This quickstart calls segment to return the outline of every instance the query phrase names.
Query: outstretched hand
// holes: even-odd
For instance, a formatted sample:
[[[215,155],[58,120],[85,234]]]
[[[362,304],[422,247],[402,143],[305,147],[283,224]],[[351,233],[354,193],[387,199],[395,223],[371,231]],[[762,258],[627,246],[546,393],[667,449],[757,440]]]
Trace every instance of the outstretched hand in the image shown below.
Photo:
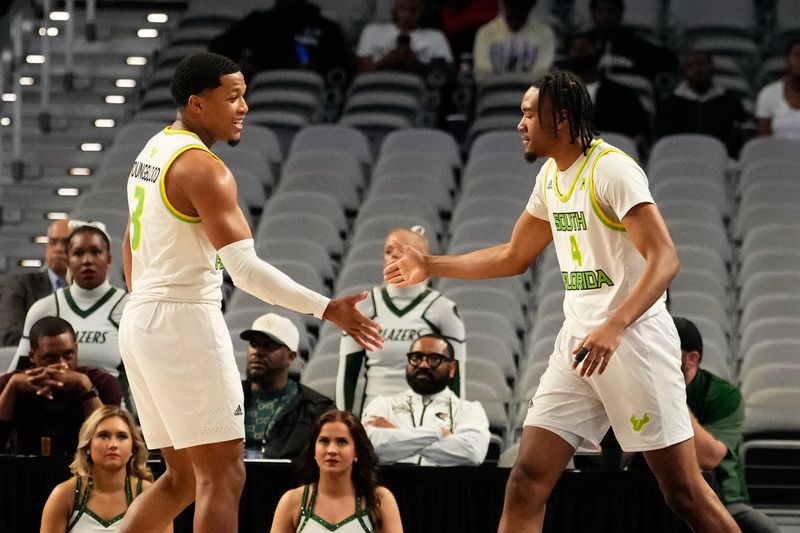
[[[369,351],[382,348],[383,342],[379,324],[365,316],[356,306],[368,296],[368,292],[364,291],[359,294],[348,295],[340,298],[331,299],[324,313],[322,318],[331,322],[352,337],[357,344]]]
[[[398,287],[406,287],[417,284],[426,280],[429,276],[426,266],[426,257],[420,251],[413,247],[395,241],[395,245],[401,250],[401,257],[387,266],[384,270],[384,280]]]

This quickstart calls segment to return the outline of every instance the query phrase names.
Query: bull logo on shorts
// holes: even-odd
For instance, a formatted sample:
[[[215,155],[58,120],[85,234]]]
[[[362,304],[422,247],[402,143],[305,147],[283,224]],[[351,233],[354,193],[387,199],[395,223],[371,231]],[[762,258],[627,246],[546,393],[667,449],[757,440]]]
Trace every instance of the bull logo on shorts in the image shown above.
[[[632,425],[633,431],[638,433],[642,431],[643,429],[651,420],[648,414],[646,412],[642,418],[636,418],[635,414],[631,416],[630,421]]]

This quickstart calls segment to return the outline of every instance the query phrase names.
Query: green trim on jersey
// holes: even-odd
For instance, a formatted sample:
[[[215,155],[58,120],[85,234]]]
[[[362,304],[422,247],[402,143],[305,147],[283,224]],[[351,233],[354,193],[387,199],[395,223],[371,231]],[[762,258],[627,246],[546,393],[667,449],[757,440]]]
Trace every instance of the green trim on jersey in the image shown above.
[[[92,314],[103,305],[117,292],[116,288],[112,287],[92,306],[86,310],[82,310],[73,299],[68,286],[64,291],[65,300],[74,313],[82,318],[86,318]]]
[[[582,174],[595,149],[601,144],[602,140],[596,139],[592,144],[582,163],[574,180],[566,194],[561,194],[558,185],[558,181],[557,177],[558,173],[558,169],[555,170],[553,181],[554,191],[557,197],[565,204],[571,197],[577,184],[580,180]]]
[[[625,232],[626,230],[624,226],[621,222],[614,222],[604,213],[600,206],[595,193],[594,178],[595,167],[600,159],[605,155],[609,153],[619,153],[625,155],[624,152],[614,148],[607,148],[600,153],[592,164],[589,182],[589,189],[591,204],[595,213],[600,221],[606,226],[611,229],[617,231]]]
[[[398,309],[394,304],[390,296],[386,287],[382,287],[381,292],[384,302],[392,313],[399,317],[403,316],[409,312],[430,294],[431,290],[429,287],[419,295],[402,310]]]

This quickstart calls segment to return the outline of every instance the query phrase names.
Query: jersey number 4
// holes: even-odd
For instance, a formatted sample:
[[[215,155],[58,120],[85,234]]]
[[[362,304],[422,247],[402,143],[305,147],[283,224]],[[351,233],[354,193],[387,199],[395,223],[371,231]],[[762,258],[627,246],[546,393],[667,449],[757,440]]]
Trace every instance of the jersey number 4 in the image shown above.
[[[570,235],[571,253],[573,260],[580,266],[582,266],[582,254],[579,247],[576,239],[574,235]]]
[[[132,250],[136,251],[139,247],[141,239],[141,222],[140,218],[143,212],[145,193],[145,189],[141,186],[137,186],[134,192],[134,198],[136,201],[136,206],[131,215],[132,234],[131,241]]]

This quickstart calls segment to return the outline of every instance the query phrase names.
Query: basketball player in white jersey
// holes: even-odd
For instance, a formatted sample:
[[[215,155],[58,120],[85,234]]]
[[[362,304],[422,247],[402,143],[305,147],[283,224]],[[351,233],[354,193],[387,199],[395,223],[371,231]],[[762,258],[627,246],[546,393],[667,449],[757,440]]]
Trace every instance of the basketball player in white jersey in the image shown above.
[[[553,72],[537,80],[522,98],[522,118],[518,126],[528,161],[542,155],[549,158],[538,174],[529,203],[514,227],[510,242],[458,256],[426,256],[407,246],[405,256],[385,269],[385,280],[402,287],[432,276],[486,278],[521,274],[552,240],[555,246],[565,286],[564,312],[566,318],[524,424],[519,458],[509,478],[499,532],[542,531],[545,507],[549,494],[577,447],[583,444],[596,447],[611,424],[624,451],[643,451],[670,507],[697,532],[736,532],[737,526],[702,477],[696,457],[680,367],[681,355],[677,333],[665,308],[665,291],[679,268],[678,257],[665,224],[650,195],[645,174],[626,154],[594,137],[593,108],[583,82],[568,72]]]
[[[149,140],[134,162],[127,184],[130,219],[123,248],[125,272],[131,297],[120,324],[120,347],[148,448],[160,448],[168,466],[164,475],[130,507],[120,531],[126,533],[163,530],[183,508],[195,500],[194,531],[205,533],[236,532],[239,501],[245,478],[243,459],[243,395],[228,331],[220,311],[222,267],[226,269],[238,287],[266,301],[332,321],[368,349],[382,344],[377,325],[354,307],[367,293],[331,300],[305,288],[256,256],[251,231],[237,203],[236,181],[230,171],[208,148],[216,141],[239,141],[247,106],[244,99],[246,86],[238,65],[221,55],[201,53],[184,58],[176,67],[170,90],[178,108],[176,121]]]

